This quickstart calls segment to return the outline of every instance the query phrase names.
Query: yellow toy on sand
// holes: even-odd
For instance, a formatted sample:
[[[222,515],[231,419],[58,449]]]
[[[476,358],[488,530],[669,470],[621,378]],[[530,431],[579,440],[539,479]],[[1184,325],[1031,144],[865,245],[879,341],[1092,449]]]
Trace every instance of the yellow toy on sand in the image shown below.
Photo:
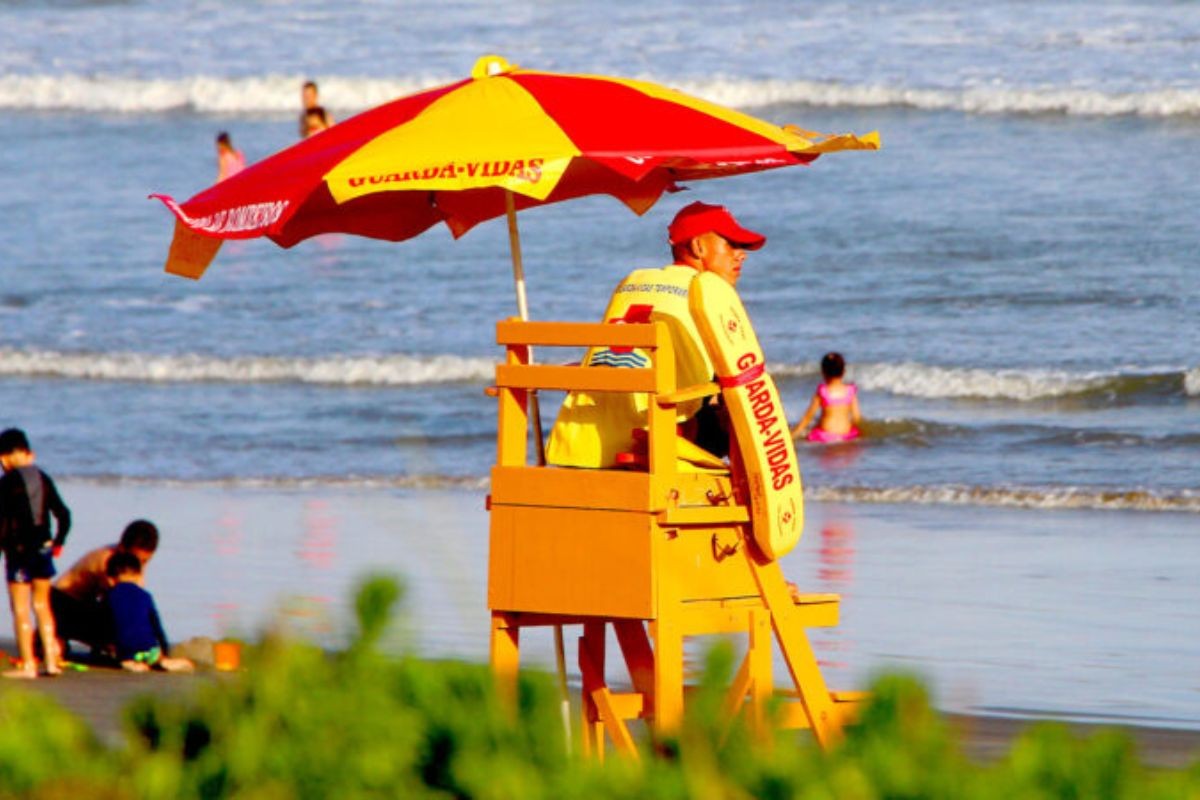
[[[703,273],[689,284],[688,303],[720,382],[677,387],[673,335],[667,320],[622,324],[505,321],[497,324],[497,342],[506,348],[506,361],[495,368],[499,418],[497,462],[491,473],[488,604],[491,611],[491,661],[501,694],[514,698],[522,628],[581,626],[577,652],[582,681],[580,708],[584,751],[602,757],[608,741],[621,753],[637,756],[632,721],[644,721],[653,737],[675,730],[682,720],[685,698],[683,655],[685,638],[713,634],[745,633],[746,649],[723,708],[728,717],[745,714],[753,730],[766,731],[766,702],[775,695],[774,646],[777,642],[789,675],[779,725],[810,729],[823,747],[837,741],[864,696],[827,689],[805,629],[838,623],[838,595],[792,595],[776,560],[798,543],[804,518],[800,476],[778,393],[765,369],[753,328],[733,288]],[[644,469],[545,467],[529,463],[528,427],[529,393],[539,390],[643,395],[647,454]],[[676,435],[680,407],[719,392],[723,397],[733,426],[733,455],[728,466],[708,455],[709,469],[680,469],[680,455],[697,448]],[[605,348],[646,353],[647,366],[621,369],[530,363],[533,347]],[[606,659],[609,629],[615,634],[628,676],[610,685]]]

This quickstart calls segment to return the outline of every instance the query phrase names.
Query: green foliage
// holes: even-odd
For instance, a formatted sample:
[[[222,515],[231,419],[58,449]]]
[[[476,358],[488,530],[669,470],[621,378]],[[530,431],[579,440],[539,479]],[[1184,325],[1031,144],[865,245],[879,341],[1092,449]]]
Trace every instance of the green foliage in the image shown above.
[[[112,771],[104,762],[104,750],[85,725],[51,699],[41,694],[11,688],[0,693],[0,797],[61,797],[80,796],[80,786],[91,787],[85,794],[95,797],[107,796],[112,783]]]
[[[874,700],[866,709],[859,724],[849,730],[843,751],[838,754],[839,762],[856,766],[879,795],[891,798],[956,798],[969,796],[972,775],[942,719],[932,708],[925,688],[914,677],[894,674],[879,677],[873,686]]]
[[[1074,737],[1066,727],[1057,723],[1043,723],[1031,729],[1016,741],[1000,775],[1005,784],[1004,790],[1007,796],[1027,798],[1094,798],[1098,800],[1145,796],[1137,790],[1147,782],[1134,753],[1131,740],[1116,732],[1103,732],[1085,741]]]
[[[382,638],[393,618],[393,613],[403,594],[400,583],[386,576],[373,574],[361,582],[355,598],[355,604],[358,626],[358,637],[354,643],[354,647],[360,649],[369,649],[374,647]]]
[[[363,582],[356,597],[358,634],[346,652],[331,654],[304,643],[272,638],[246,651],[244,671],[202,682],[195,694],[182,698],[145,697],[128,708],[125,742],[105,747],[70,713],[38,693],[0,686],[0,798],[242,798],[283,799],[372,797],[591,800],[646,798],[720,800],[814,800],[896,798],[1200,798],[1200,763],[1189,770],[1152,772],[1142,768],[1127,737],[1115,732],[1080,740],[1063,726],[1039,725],[1017,739],[1007,757],[985,766],[967,759],[921,684],[911,676],[887,675],[874,681],[872,701],[840,746],[825,754],[805,734],[768,728],[756,734],[742,714],[730,722],[720,712],[737,663],[729,645],[716,646],[707,654],[700,686],[690,695],[685,723],[677,735],[656,743],[643,736],[641,762],[611,756],[603,763],[585,760],[567,751],[555,682],[528,670],[521,678],[514,714],[499,700],[485,665],[386,654],[380,650],[403,592],[393,580],[374,577]]]

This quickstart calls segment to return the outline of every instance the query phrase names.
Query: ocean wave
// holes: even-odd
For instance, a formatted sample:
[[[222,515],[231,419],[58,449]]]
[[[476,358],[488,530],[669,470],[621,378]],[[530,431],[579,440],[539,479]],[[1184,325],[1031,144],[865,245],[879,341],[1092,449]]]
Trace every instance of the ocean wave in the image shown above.
[[[1187,371],[1184,375],[1184,391],[1187,396],[1192,397],[1200,397],[1200,367]]]
[[[930,88],[788,80],[717,80],[679,85],[680,89],[719,103],[746,108],[768,105],[793,104],[838,108],[911,108],[924,111],[953,111],[981,115],[1005,115],[1136,116],[1160,118],[1200,116],[1200,89],[1151,89],[1140,92],[1109,92],[1092,89],[1061,87],[996,87]]]
[[[147,79],[100,75],[7,75],[0,78],[0,108],[37,111],[73,111],[91,113],[154,113],[189,111],[204,114],[255,113],[297,113],[296,91],[305,77],[284,75],[253,76],[240,78],[197,76],[174,79]],[[325,96],[338,99],[332,109],[339,117],[351,110],[361,110],[449,81],[431,77],[386,79],[329,77],[322,80],[322,90]]]
[[[423,356],[394,355],[378,356],[334,356],[319,358],[252,356],[226,358],[198,355],[157,355],[133,353],[71,353],[0,348],[0,376],[153,383],[297,383],[345,386],[401,386],[461,382],[481,382],[493,379],[495,363],[489,359],[445,355]]]
[[[1119,490],[1078,487],[1000,487],[957,485],[876,487],[872,486],[807,486],[804,492],[807,501],[826,503],[977,506],[1054,510],[1089,510],[1200,513],[1200,490],[1172,492],[1132,489]],[[59,480],[93,485],[183,489],[206,488],[286,491],[403,489],[487,491],[491,481],[485,476],[433,474],[402,475],[274,477],[269,476],[202,479],[148,478],[110,475],[90,476],[61,476]]]
[[[719,77],[698,81],[677,81],[659,76],[641,76],[711,101],[744,109],[784,104],[840,108],[911,108],[927,111],[956,111],[970,114],[1003,115],[1137,116],[1157,118],[1200,117],[1200,88],[1150,88],[1140,91],[1122,92],[1064,86],[1032,87],[974,86],[954,88],[931,88],[787,79],[748,79]],[[7,75],[0,78],[0,108],[16,110],[139,113],[189,111],[205,114],[296,112],[296,88],[304,78],[298,75],[272,75],[241,77],[194,76],[172,79],[148,79],[107,75]],[[464,76],[417,75],[392,78],[323,77],[322,92],[339,118],[423,89],[457,80]]]
[[[268,356],[219,357],[195,354],[162,355],[130,352],[64,352],[48,350],[24,350],[0,347],[0,377],[28,377],[152,383],[299,383],[353,386],[405,386],[462,382],[488,382],[494,378],[494,360],[445,354],[422,356],[405,355],[298,357]],[[851,364],[846,376],[863,390],[932,399],[1000,400],[1021,402],[1067,398],[1131,399],[1141,396],[1177,396],[1200,397],[1200,367],[1187,370],[1160,370],[1076,373],[1047,370],[1021,370],[931,366],[915,362]],[[768,365],[776,379],[801,378],[815,380],[820,372],[815,364],[773,364]],[[884,431],[889,435],[937,433],[928,422],[908,421],[908,426]]]
[[[933,440],[966,435],[972,430],[965,426],[912,418],[865,419],[861,428],[865,437],[872,442],[887,441],[909,445],[928,446]]]
[[[1046,487],[990,487],[955,485],[937,486],[887,487],[848,486],[844,487],[806,487],[806,499],[819,502],[864,503],[879,504],[980,506],[1056,510],[1078,509],[1083,510],[1172,512],[1200,513],[1200,492],[1160,492],[1140,489],[1110,490],[1075,487],[1050,488]]]
[[[59,482],[74,482],[86,485],[175,489],[234,489],[288,491],[409,489],[435,490],[439,489],[486,490],[490,482],[487,477],[454,475],[418,474],[417,475],[323,476],[288,477],[284,476],[254,476],[200,479],[135,477],[113,475],[55,476]]]
[[[971,426],[914,418],[872,418],[864,420],[862,425],[863,439],[859,440],[859,446],[874,446],[889,444],[911,447],[929,447],[940,441],[948,439],[986,436],[1016,441],[1014,446],[1024,448],[1042,448],[1049,446],[1129,448],[1133,447],[1176,448],[1194,448],[1200,445],[1200,430],[1158,434],[1147,434],[1115,429],[1070,427],[1008,422],[996,425],[987,424]],[[800,447],[823,447],[801,443]]]
[[[1096,372],[1073,372],[1058,370],[991,369],[935,366],[912,362],[855,364],[847,368],[847,379],[858,384],[860,389],[928,399],[997,400],[1023,402],[1073,398],[1084,399],[1093,398],[1109,401],[1141,397],[1200,396],[1200,370],[1148,369],[1144,371]],[[814,364],[770,364],[773,376],[816,379],[820,369]]]

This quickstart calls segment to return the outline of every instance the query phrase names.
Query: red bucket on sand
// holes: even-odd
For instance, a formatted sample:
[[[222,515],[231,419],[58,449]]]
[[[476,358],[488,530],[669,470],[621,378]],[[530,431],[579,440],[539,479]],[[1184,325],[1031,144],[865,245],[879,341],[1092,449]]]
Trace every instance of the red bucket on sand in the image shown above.
[[[215,668],[220,671],[233,671],[238,669],[240,665],[240,643],[231,641],[220,641],[213,644]]]

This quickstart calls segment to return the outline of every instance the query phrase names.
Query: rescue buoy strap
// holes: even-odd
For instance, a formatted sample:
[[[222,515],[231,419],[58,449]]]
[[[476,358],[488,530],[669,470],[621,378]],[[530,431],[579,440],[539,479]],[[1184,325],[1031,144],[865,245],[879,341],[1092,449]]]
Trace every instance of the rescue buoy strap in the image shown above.
[[[717,381],[722,388],[734,388],[745,385],[760,378],[765,370],[765,363],[759,363],[736,375],[727,377],[718,376]]]

